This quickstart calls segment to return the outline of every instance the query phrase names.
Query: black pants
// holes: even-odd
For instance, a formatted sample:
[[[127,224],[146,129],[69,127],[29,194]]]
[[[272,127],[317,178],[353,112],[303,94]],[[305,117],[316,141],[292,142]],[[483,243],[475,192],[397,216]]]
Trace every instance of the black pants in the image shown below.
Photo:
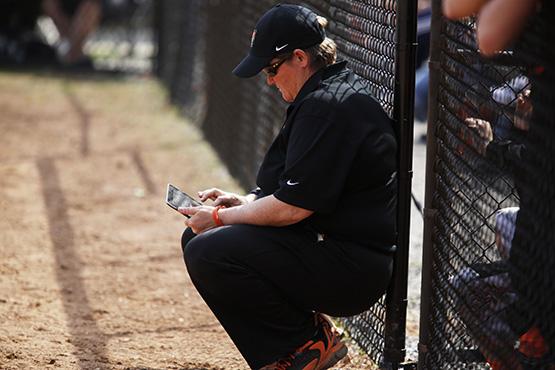
[[[182,246],[186,265],[193,283],[246,360],[251,368],[257,369],[291,353],[315,334],[314,312],[320,312],[335,316],[350,316],[366,310],[383,295],[389,282],[392,270],[392,256],[349,242],[341,242],[329,239],[318,241],[316,234],[299,226],[281,227],[263,227],[248,225],[231,225],[210,230],[197,236],[188,228],[182,235]]]

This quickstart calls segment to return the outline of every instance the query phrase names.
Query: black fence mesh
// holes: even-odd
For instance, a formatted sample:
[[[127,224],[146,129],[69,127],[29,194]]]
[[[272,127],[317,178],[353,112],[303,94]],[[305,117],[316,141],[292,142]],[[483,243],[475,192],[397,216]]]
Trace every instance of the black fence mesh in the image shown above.
[[[372,93],[381,104],[391,117],[393,116],[395,77],[395,58],[397,49],[396,28],[396,0],[378,0],[365,2],[350,0],[334,0],[325,2],[313,0],[304,3],[331,21],[326,32],[338,45],[338,57],[348,61],[351,69],[371,82]]]
[[[213,0],[209,1],[195,0],[185,1],[166,0],[158,2],[159,48],[157,71],[170,92],[172,100],[200,126],[206,137],[213,145],[233,175],[247,188],[254,187],[256,172],[266,150],[281,127],[285,114],[286,106],[278,92],[267,85],[264,76],[243,80],[231,76],[231,71],[248,50],[251,34],[257,19],[278,1],[270,0]],[[395,74],[397,49],[396,9],[397,1],[391,0],[308,0],[295,2],[311,8],[330,21],[325,32],[338,44],[338,58],[349,60],[349,67],[370,82],[375,96],[390,116],[395,119]],[[377,362],[382,362],[385,337],[386,310],[384,297],[369,311],[359,316],[345,320],[348,331]]]
[[[431,248],[431,300],[429,308],[427,347],[422,366],[431,369],[491,368],[496,369],[555,369],[555,186],[555,101],[553,71],[555,61],[552,45],[555,35],[552,21],[555,11],[551,2],[543,2],[543,9],[532,18],[522,37],[511,49],[492,59],[485,59],[478,54],[475,36],[476,21],[472,19],[456,22],[437,17],[441,1],[435,1],[434,10],[436,14],[432,50],[432,96],[438,97],[430,103],[433,134],[428,142],[435,152],[432,176],[428,175],[435,189],[429,196],[432,200],[431,208],[435,211]]]

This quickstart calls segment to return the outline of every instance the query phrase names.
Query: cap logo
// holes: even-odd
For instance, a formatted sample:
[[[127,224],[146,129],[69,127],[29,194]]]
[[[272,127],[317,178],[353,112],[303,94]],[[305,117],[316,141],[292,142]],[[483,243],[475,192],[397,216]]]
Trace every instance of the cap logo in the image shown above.
[[[255,29],[254,29],[251,36],[251,41],[250,45],[252,49],[254,42],[257,30]]]
[[[276,53],[277,52],[278,52],[288,46],[288,44],[286,44],[279,47],[277,45],[275,48]]]

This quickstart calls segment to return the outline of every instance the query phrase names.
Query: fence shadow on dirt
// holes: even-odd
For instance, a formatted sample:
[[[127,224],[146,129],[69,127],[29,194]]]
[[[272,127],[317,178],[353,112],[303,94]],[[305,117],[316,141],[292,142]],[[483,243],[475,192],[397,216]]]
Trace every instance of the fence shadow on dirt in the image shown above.
[[[54,160],[48,157],[38,158],[36,164],[41,182],[42,191],[47,214],[49,235],[52,243],[55,260],[55,270],[58,283],[60,287],[63,306],[67,316],[67,325],[72,338],[71,342],[75,347],[74,355],[78,358],[80,368],[84,369],[88,368],[87,359],[82,355],[92,350],[93,357],[101,361],[107,359],[106,344],[103,334],[94,319],[94,314],[89,301],[81,274],[82,261],[76,252],[74,232],[69,219],[67,203],[60,184],[59,173]]]

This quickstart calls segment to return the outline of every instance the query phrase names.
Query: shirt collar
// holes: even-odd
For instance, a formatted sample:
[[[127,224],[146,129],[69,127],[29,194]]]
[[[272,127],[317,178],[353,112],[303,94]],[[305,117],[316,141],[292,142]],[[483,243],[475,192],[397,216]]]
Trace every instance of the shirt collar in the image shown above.
[[[320,69],[316,72],[308,79],[300,90],[295,99],[291,104],[292,106],[301,101],[308,94],[316,89],[319,85],[322,80],[324,80],[345,70],[346,68],[347,61],[342,61]]]

